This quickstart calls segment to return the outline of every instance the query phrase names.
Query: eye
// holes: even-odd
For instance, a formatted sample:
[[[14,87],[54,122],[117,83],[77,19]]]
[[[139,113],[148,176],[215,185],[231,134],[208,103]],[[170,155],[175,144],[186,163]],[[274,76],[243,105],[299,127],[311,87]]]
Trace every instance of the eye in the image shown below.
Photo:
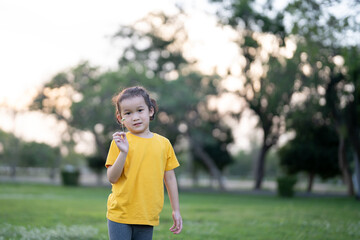
[[[130,112],[125,112],[124,115],[130,115]]]
[[[144,110],[142,109],[137,110],[140,112],[141,112]]]

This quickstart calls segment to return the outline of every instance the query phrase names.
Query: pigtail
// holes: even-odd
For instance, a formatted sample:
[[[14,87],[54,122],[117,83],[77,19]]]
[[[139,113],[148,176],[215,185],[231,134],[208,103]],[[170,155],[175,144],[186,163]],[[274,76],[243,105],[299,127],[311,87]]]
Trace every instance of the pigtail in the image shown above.
[[[117,115],[121,114],[120,113],[120,104],[119,100],[121,95],[121,93],[119,93],[112,97],[112,103],[115,107],[115,118],[117,123],[121,125],[120,121],[118,120]]]
[[[156,100],[155,100],[151,98],[150,99],[151,107],[152,107],[154,112],[152,116],[151,115],[150,120],[154,120],[155,116],[158,111],[158,108]]]

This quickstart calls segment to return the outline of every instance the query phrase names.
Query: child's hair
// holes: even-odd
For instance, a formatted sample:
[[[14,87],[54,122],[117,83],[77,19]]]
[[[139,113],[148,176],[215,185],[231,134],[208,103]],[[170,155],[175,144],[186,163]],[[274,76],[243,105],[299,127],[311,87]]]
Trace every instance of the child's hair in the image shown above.
[[[150,97],[147,91],[144,87],[138,86],[134,86],[136,87],[130,87],[123,90],[112,98],[113,103],[116,107],[115,116],[120,115],[121,117],[121,112],[120,103],[124,100],[126,99],[140,96],[143,97],[145,102],[149,109],[153,108],[154,112],[152,116],[150,116],[150,120],[153,120],[157,111],[158,111],[158,107],[156,101]],[[120,123],[118,119],[116,118],[118,122],[119,123]]]

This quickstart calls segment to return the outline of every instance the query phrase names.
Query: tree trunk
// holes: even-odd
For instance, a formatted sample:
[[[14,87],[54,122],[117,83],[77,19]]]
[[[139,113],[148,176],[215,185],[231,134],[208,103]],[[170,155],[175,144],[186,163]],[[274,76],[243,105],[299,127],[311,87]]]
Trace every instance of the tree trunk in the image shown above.
[[[344,181],[347,186],[349,195],[352,196],[354,195],[354,191],[353,184],[350,173],[348,164],[346,160],[345,138],[345,134],[342,128],[345,127],[346,131],[349,135],[349,139],[355,150],[358,157],[359,151],[356,149],[359,145],[357,140],[358,136],[357,134],[354,140],[354,134],[358,132],[352,128],[353,124],[357,122],[352,118],[357,116],[353,115],[356,111],[352,108],[356,105],[350,105],[350,118],[347,118],[347,114],[343,112],[336,107],[337,94],[335,89],[337,85],[343,78],[342,74],[334,75],[332,74],[330,77],[330,81],[327,86],[326,93],[326,102],[330,109],[332,114],[335,121],[335,126],[338,133],[339,138],[338,155],[339,167]],[[344,124],[344,116],[347,120]]]
[[[266,145],[265,140],[258,156],[255,172],[255,184],[254,189],[258,190],[261,189],[264,176],[265,166],[265,158],[267,153],[270,148],[270,146]]]
[[[97,185],[100,186],[102,185],[102,177],[103,175],[101,170],[97,172],[96,171],[97,181]]]
[[[222,175],[220,171],[217,167],[212,159],[202,148],[202,147],[197,144],[190,136],[191,147],[193,148],[194,152],[202,161],[208,169],[210,173],[218,182],[220,190],[226,190]]]
[[[108,153],[108,147],[110,146],[105,146],[104,142],[100,139],[101,137],[94,131],[92,132],[95,138],[95,141],[98,152],[104,159],[104,162],[106,158]],[[105,165],[105,162],[104,163]]]
[[[14,179],[16,178],[16,170],[19,160],[20,145],[19,140],[15,140],[14,148],[13,151],[14,151],[12,155],[12,159],[10,167],[10,177]]]
[[[357,185],[356,198],[360,200],[360,185],[359,187],[360,181],[360,161],[359,163],[360,155],[360,139],[359,137],[360,131],[358,123],[358,112],[357,108],[359,105],[358,99],[354,97],[354,100],[348,104],[348,105],[345,110],[346,116],[345,120],[346,118],[347,131],[349,135],[349,139],[353,149],[354,154],[355,170],[354,178],[352,183]],[[358,93],[355,92],[354,95],[358,97]]]
[[[347,186],[348,195],[350,196],[354,196],[354,188],[348,164],[346,158],[345,140],[343,135],[340,132],[339,137],[338,156],[339,166],[343,179],[344,182]]]
[[[193,159],[191,159],[189,169],[190,174],[191,172],[192,184],[192,185],[196,187],[199,186],[199,181],[198,177],[197,170],[195,163]]]
[[[16,165],[15,161],[12,161],[10,168],[10,176],[13,180],[14,179],[16,178]]]
[[[315,176],[315,174],[313,173],[309,173],[308,178],[309,176],[308,180],[307,193],[311,193],[312,192],[313,184]]]
[[[360,200],[360,165],[359,160],[357,156],[358,155],[354,155],[355,167],[355,175],[354,180],[356,187],[356,199]]]
[[[357,186],[356,198],[360,200],[360,143],[358,139],[358,134],[356,134],[360,131],[355,131],[355,130],[350,133],[350,139],[352,146],[354,150],[355,171],[355,177],[354,182],[356,182]]]
[[[16,177],[17,166],[19,161],[20,145],[20,140],[16,138],[16,127],[15,125],[19,111],[15,110],[12,110],[11,112],[13,125],[13,129],[12,131],[15,137],[13,145],[14,148],[11,148],[11,155],[10,153],[12,160],[11,158],[10,169],[10,177],[13,179],[17,178]]]
[[[57,157],[56,158],[54,163],[53,166],[51,166],[49,177],[52,182],[55,182],[56,180],[56,170],[60,168],[61,158],[62,160],[61,155],[61,153],[59,152]]]

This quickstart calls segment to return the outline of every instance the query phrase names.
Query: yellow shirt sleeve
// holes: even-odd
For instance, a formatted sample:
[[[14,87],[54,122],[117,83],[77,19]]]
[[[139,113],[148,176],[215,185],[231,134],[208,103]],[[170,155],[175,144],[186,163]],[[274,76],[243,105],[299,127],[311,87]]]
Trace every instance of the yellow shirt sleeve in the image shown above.
[[[168,171],[178,167],[180,165],[178,161],[173,148],[169,140],[167,140],[168,149],[167,154],[167,160],[166,164],[165,171]]]
[[[117,146],[114,140],[112,140],[110,145],[110,149],[109,149],[105,165],[106,169],[107,168],[110,166],[112,166],[115,162],[120,152],[120,151]]]

